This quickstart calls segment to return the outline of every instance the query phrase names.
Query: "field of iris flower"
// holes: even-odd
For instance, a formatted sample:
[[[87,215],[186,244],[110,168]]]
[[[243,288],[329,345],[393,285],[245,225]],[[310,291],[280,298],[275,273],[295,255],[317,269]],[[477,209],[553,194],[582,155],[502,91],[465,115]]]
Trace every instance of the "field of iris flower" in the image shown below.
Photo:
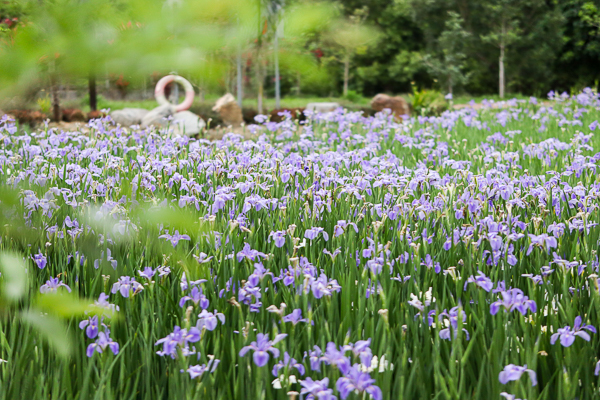
[[[600,135],[595,133],[600,117],[600,95],[588,89],[572,96],[550,93],[547,100],[518,100],[448,111],[438,117],[414,117],[399,124],[387,112],[368,117],[342,110],[296,122],[289,116],[278,124],[257,116],[257,124],[248,127],[256,139],[230,134],[215,142],[171,136],[167,131],[116,128],[108,117],[90,122],[90,133],[46,129],[26,134],[5,117],[0,123],[0,399],[530,399],[600,399],[600,340],[595,328],[600,327],[599,260]]]

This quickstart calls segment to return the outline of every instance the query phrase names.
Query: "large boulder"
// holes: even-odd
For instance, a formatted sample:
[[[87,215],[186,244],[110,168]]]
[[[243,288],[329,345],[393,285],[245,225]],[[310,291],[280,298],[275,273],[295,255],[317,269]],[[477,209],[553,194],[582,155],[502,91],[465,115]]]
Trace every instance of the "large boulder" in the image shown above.
[[[218,99],[215,105],[212,110],[219,113],[224,125],[228,126],[237,127],[241,125],[244,122],[242,112],[233,95],[229,93]]]
[[[172,126],[174,126],[174,133],[177,135],[194,136],[200,133],[204,129],[206,125],[203,119],[197,115],[189,111],[182,111],[176,113],[173,115]]]
[[[47,118],[46,114],[41,113],[40,111],[32,110],[9,110],[8,113],[13,116],[15,120],[16,120],[21,124],[26,124],[32,126],[34,126],[41,123]]]
[[[62,115],[63,121],[68,122],[84,122],[86,121],[86,117],[83,112],[79,109],[69,108],[67,108],[62,110]]]
[[[315,102],[313,103],[308,103],[306,107],[306,110],[322,113],[326,113],[335,111],[336,109],[340,107],[340,104],[335,102]]]
[[[141,126],[145,128],[150,126],[163,127],[167,125],[166,117],[172,116],[175,112],[175,107],[170,104],[164,104],[166,105],[159,106],[145,114],[141,121]]]
[[[395,117],[399,118],[405,115],[410,115],[410,109],[408,103],[402,97],[398,96],[393,97],[385,94],[378,94],[371,100],[371,106],[375,111],[379,112],[385,109],[390,109]]]
[[[107,115],[103,112],[99,110],[92,110],[94,111],[90,111],[87,115],[87,121],[94,119],[102,118],[106,116]],[[141,118],[140,121],[138,124],[141,123]]]
[[[121,126],[128,127],[132,125],[139,125],[142,123],[142,119],[149,113],[149,110],[138,108],[126,108],[121,110],[116,110],[110,113],[110,115],[114,122],[121,125]]]

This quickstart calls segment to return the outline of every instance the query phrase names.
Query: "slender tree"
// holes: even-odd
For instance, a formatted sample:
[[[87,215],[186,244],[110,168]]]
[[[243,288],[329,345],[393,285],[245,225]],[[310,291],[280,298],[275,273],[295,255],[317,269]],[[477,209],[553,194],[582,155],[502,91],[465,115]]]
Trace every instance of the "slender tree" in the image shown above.
[[[499,97],[504,99],[505,91],[505,72],[506,52],[509,46],[510,46],[519,39],[521,32],[519,17],[521,13],[521,0],[488,0],[483,4],[486,10],[489,32],[481,36],[482,42],[491,43],[499,49],[498,65],[499,69],[498,84]]]
[[[343,94],[345,97],[348,93],[350,75],[350,66],[353,56],[359,51],[365,51],[368,46],[377,42],[378,38],[378,31],[364,22],[366,18],[368,9],[363,8],[358,10],[350,17],[335,24],[329,33],[331,39],[341,52],[341,60],[343,67]]]
[[[452,94],[455,85],[462,85],[466,83],[470,74],[465,71],[467,56],[465,52],[466,47],[465,42],[470,36],[463,28],[463,20],[458,13],[450,11],[448,14],[448,18],[445,23],[445,29],[440,35],[437,41],[437,47],[424,57],[424,61],[433,75],[446,86],[448,93]]]

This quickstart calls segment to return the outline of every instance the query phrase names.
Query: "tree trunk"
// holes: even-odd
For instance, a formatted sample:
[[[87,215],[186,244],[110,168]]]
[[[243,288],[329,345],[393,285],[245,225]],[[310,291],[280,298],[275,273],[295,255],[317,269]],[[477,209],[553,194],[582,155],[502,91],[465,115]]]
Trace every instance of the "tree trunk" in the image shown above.
[[[262,71],[262,66],[260,62],[260,58],[257,57],[256,67],[257,91],[257,110],[259,114],[263,114],[263,103],[264,85]]]
[[[504,53],[505,51],[503,43],[500,47],[499,68],[499,96],[501,99],[504,98],[505,90],[505,82],[504,61]]]
[[[263,114],[263,94],[264,90],[263,85],[264,85],[262,72],[261,57],[261,53],[263,34],[263,22],[262,17],[263,13],[262,8],[262,2],[258,0],[258,20],[257,18],[258,25],[256,55],[256,59],[255,63],[257,84],[257,110],[259,114]]]
[[[299,72],[297,72],[297,80],[296,95],[299,96],[300,96],[301,92],[301,73]]]
[[[502,29],[500,41],[499,72],[499,96],[501,99],[504,98],[505,90],[505,78],[504,65],[505,47],[506,25],[505,20],[502,23]]]
[[[58,90],[58,86],[57,79],[55,73],[52,73],[50,78],[51,82],[51,91],[52,103],[53,121],[60,122],[62,118],[59,95]]]
[[[237,98],[239,107],[242,108],[243,96],[243,75],[242,62],[241,49],[238,48],[237,57],[236,64],[237,62]]]
[[[349,54],[345,56],[344,63],[344,81],[343,92],[343,96],[347,96],[348,92],[349,71],[350,58]]]
[[[280,75],[279,70],[278,47],[278,32],[275,28],[274,43],[274,51],[275,85],[275,109],[280,109],[280,99],[281,95],[280,90]]]
[[[97,109],[97,97],[96,78],[95,74],[92,72],[90,72],[88,79],[89,102],[90,110],[92,111],[96,111]]]

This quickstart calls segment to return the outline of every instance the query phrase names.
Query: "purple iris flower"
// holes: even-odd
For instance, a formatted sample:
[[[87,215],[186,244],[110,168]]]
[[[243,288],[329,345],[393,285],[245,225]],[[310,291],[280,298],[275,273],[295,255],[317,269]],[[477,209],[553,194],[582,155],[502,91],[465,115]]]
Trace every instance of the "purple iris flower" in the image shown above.
[[[189,331],[185,329],[181,329],[179,326],[175,326],[174,331],[167,336],[159,340],[155,344],[155,346],[162,344],[163,346],[163,351],[157,351],[157,355],[163,356],[168,355],[175,359],[177,355],[177,350],[178,346],[184,353],[188,348],[188,343],[194,343],[199,341],[201,336],[200,334],[200,330],[195,327],[190,328]]]
[[[291,358],[287,351],[286,353],[285,351],[283,360],[280,360],[273,368],[272,372],[273,376],[278,377],[279,371],[285,368],[295,368],[301,375],[305,375],[305,367],[301,364],[297,362],[294,358]]]
[[[85,332],[88,337],[88,338],[93,339],[97,337],[99,332],[99,323],[98,316],[92,316],[85,320],[81,321],[79,325],[80,329],[85,329]]]
[[[441,272],[441,266],[439,262],[434,262],[430,254],[426,254],[425,260],[422,260],[420,265],[425,266],[429,269],[434,268],[435,273],[437,274]]]
[[[503,306],[507,312],[511,312],[516,309],[524,316],[529,308],[533,314],[537,311],[537,307],[535,301],[531,300],[519,289],[516,288],[501,292],[502,300],[499,300],[491,304],[490,308],[490,312],[493,316],[498,312],[501,306]]]
[[[332,262],[336,260],[335,259],[341,252],[341,248],[338,248],[332,253],[326,249],[323,249],[323,253],[329,255],[332,260]]]
[[[253,357],[254,362],[259,368],[267,364],[269,360],[269,351],[272,353],[273,357],[278,358],[280,353],[278,349],[274,347],[274,345],[285,338],[288,334],[280,334],[276,335],[275,339],[271,341],[267,335],[260,333],[257,336],[257,340],[253,342],[249,345],[242,348],[239,354],[240,357],[244,357],[250,350],[254,350]]]
[[[180,233],[177,229],[173,235],[171,235],[167,233],[159,236],[159,238],[163,238],[171,242],[172,246],[176,247],[180,240],[186,240],[188,241],[191,240],[189,235],[184,234],[184,235],[178,234]]]
[[[57,292],[57,289],[62,286],[66,288],[68,292],[72,292],[69,286],[65,284],[58,278],[50,278],[45,284],[40,287],[40,292],[42,293]]]
[[[502,392],[499,394],[507,400],[523,400],[521,399],[516,398],[516,396],[508,393],[506,392]]]
[[[449,321],[449,322],[446,328],[440,330],[439,335],[441,339],[451,340],[451,328],[454,333],[454,337],[456,337],[456,331],[458,328],[458,319],[460,315],[462,318],[462,323],[466,322],[466,315],[458,306],[453,308],[448,312],[445,310],[438,315],[438,320],[441,321]],[[465,332],[467,340],[469,340],[469,334],[467,330],[463,328],[463,332]]]
[[[98,300],[94,301],[94,305],[97,307],[109,310],[114,313],[114,312],[119,311],[119,307],[117,305],[109,303],[108,300],[109,296],[104,293],[101,293]]]
[[[287,270],[281,270],[279,278],[279,280],[282,280],[285,286],[289,286],[293,284],[294,284],[296,277],[298,277],[301,275],[301,271],[298,269],[291,266],[290,267],[289,265]]]
[[[329,280],[326,275],[322,273],[319,278],[315,279],[311,276],[307,276],[309,282],[310,288],[315,298],[319,299],[325,296],[331,296],[335,292],[341,292],[341,287],[335,279]]]
[[[557,248],[557,241],[554,236],[550,236],[546,234],[537,235],[529,234],[530,240],[531,238],[531,243],[526,253],[527,257],[530,254],[535,246],[542,248],[546,248],[549,253],[551,248]]]
[[[92,343],[87,347],[86,354],[88,357],[92,357],[95,352],[102,353],[107,347],[116,355],[119,351],[119,344],[110,338],[108,329],[104,332],[99,332],[96,342]]]
[[[510,365],[505,366],[504,370],[500,372],[499,376],[499,380],[501,384],[506,384],[510,381],[515,381],[519,380],[523,373],[526,372],[529,374],[532,383],[532,387],[537,385],[537,380],[535,370],[527,369],[527,365],[522,366],[518,366],[513,364],[508,364]]]
[[[596,329],[591,325],[582,325],[582,319],[580,316],[576,316],[574,323],[574,326],[572,330],[569,326],[563,328],[559,328],[556,333],[551,336],[550,344],[555,344],[556,340],[560,337],[560,342],[563,347],[568,347],[574,343],[576,335],[587,341],[590,341],[590,336],[584,329],[594,333],[596,333]]]
[[[493,288],[493,283],[490,278],[487,277],[483,272],[479,271],[477,273],[477,278],[472,275],[466,281],[464,286],[464,290],[466,290],[466,287],[468,283],[474,283],[478,286],[485,290],[486,292],[490,292]]]
[[[291,322],[295,326],[297,323],[302,322],[308,322],[308,320],[303,318],[302,317],[302,310],[300,309],[294,309],[291,313],[283,317],[283,321],[286,322]]]
[[[191,300],[195,305],[199,304],[202,309],[207,309],[209,305],[209,301],[206,296],[204,296],[201,288],[199,289],[196,285],[191,289],[190,295],[183,296],[180,300],[179,305],[182,309],[184,307],[186,302]]]
[[[206,253],[202,252],[201,251],[199,255],[193,254],[194,259],[200,264],[203,264],[208,262],[215,257],[211,256],[208,256]]]
[[[143,271],[142,270],[138,270],[138,274],[142,277],[147,279],[150,281],[156,273],[156,269],[152,269],[151,267],[145,267]]]
[[[184,273],[183,271],[180,283],[181,290],[184,291],[188,290],[189,286],[197,286],[203,283],[207,282],[207,280],[205,279],[201,279],[194,281],[188,281],[185,271]]]
[[[305,380],[301,380],[299,381],[302,387],[301,391],[301,395],[306,395],[305,400],[337,400],[337,397],[333,394],[333,390],[328,387],[329,382],[329,378],[325,378],[319,381],[314,381],[310,378],[306,378]]]
[[[112,256],[111,250],[107,247],[106,254],[106,261],[110,263],[114,270],[115,269],[116,269],[118,264],[117,261]],[[98,259],[94,261],[94,266],[97,270],[100,266],[100,264],[104,257],[104,252],[105,251],[101,252],[101,259]]]
[[[324,354],[321,358],[321,362],[322,361],[329,365],[334,365],[344,373],[350,369],[351,363],[349,358],[344,355],[347,349],[343,347],[340,350],[335,343],[329,342],[326,347],[326,350]]]
[[[557,238],[560,237],[564,234],[565,228],[565,224],[563,223],[552,223],[554,224],[549,225],[547,230],[549,234],[550,233],[554,235],[553,236]]]
[[[313,371],[319,371],[320,373],[320,367],[322,352],[320,348],[314,344],[313,349],[313,350],[308,352],[309,359],[312,372]],[[305,355],[306,357],[306,352]]]
[[[128,298],[133,290],[133,295],[143,290],[143,286],[139,283],[134,278],[127,276],[121,276],[118,281],[113,284],[111,292],[114,294],[118,292],[124,297]]]
[[[522,276],[530,279],[536,284],[541,284],[543,283],[543,279],[542,276],[538,275],[528,274],[522,274]]]
[[[218,323],[218,319],[223,325],[225,322],[225,318],[224,314],[218,313],[216,309],[213,314],[205,310],[204,310],[198,315],[198,319],[196,327],[201,331],[205,329],[212,331],[215,329]]]
[[[348,346],[356,357],[359,357],[363,366],[370,367],[373,356],[370,347],[371,341],[371,337],[370,339],[357,341],[357,342]]]
[[[273,240],[275,244],[276,247],[280,248],[284,246],[285,245],[285,241],[286,231],[274,231],[269,234],[268,242],[269,241],[270,243],[272,239]]]
[[[337,237],[341,235],[346,231],[349,226],[353,227],[356,233],[358,233],[358,228],[356,224],[351,222],[348,222],[344,220],[339,220],[337,224],[334,228],[334,237]]]
[[[323,229],[325,228],[317,227],[312,227],[314,228],[307,229],[305,232],[304,237],[310,240],[314,240],[318,237],[319,233],[321,233],[325,241],[328,241],[329,237],[328,233]]]
[[[260,258],[266,258],[266,254],[262,253],[257,250],[251,249],[250,244],[246,243],[245,243],[243,248],[241,251],[237,253],[236,258],[237,256],[237,261],[240,262],[245,258],[249,259],[253,261],[259,261]]]
[[[191,379],[201,378],[205,372],[213,373],[216,369],[221,360],[215,359],[211,359],[207,364],[199,365],[195,365],[190,367],[186,370],[190,375]]]
[[[35,263],[38,267],[40,269],[44,269],[47,264],[47,257],[40,253],[32,256],[33,259]]]
[[[352,392],[357,391],[360,393],[366,392],[375,400],[382,400],[382,392],[380,388],[374,385],[376,381],[370,377],[370,374],[361,370],[361,366],[359,364],[355,364],[344,374],[344,376],[339,378],[336,384],[336,387],[339,392],[342,399],[346,399]]]

